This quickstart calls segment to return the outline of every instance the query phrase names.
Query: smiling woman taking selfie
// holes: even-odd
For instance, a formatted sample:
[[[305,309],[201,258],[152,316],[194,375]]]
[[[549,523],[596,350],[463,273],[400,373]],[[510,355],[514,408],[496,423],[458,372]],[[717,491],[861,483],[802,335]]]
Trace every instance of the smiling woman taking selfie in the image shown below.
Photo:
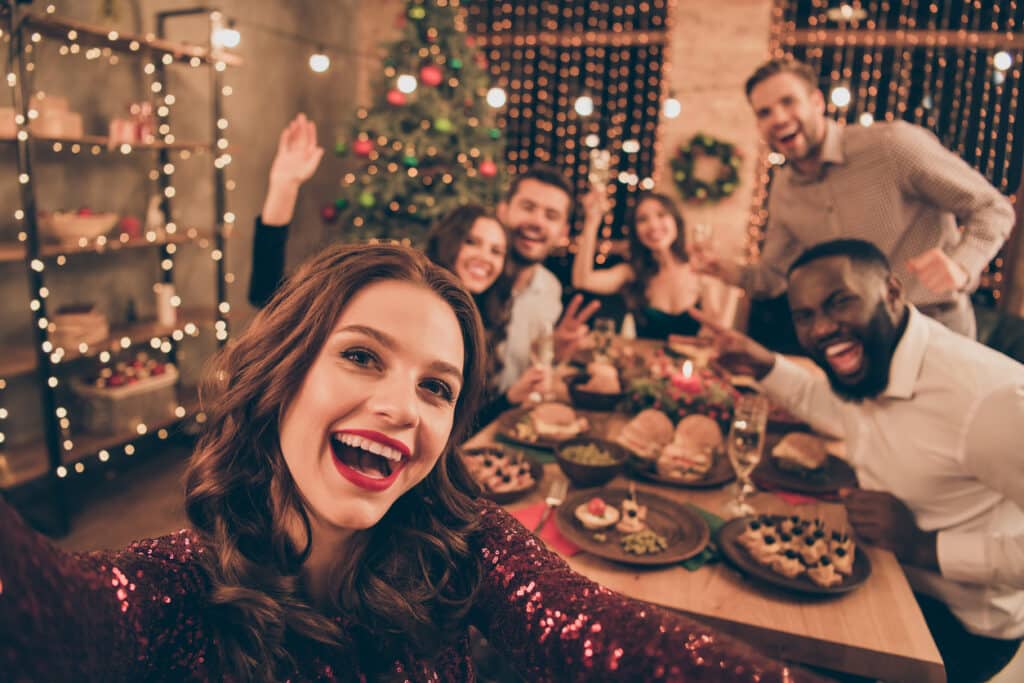
[[[0,665],[10,680],[358,680],[469,681],[474,679],[466,628],[474,624],[533,680],[812,680],[694,622],[617,595],[576,574],[501,508],[479,498],[453,449],[465,436],[484,385],[484,333],[471,297],[451,275],[411,249],[387,246],[331,247],[301,267],[219,358],[205,401],[210,417],[187,474],[186,508],[193,528],[116,551],[64,554],[24,526],[11,509],[0,503]]]

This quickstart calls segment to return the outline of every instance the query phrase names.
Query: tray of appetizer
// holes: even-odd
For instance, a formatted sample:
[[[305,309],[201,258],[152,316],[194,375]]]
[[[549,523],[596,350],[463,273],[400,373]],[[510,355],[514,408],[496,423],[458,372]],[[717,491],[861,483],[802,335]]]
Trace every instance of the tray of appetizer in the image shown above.
[[[828,529],[821,520],[809,520],[798,516],[761,515],[754,517],[737,518],[726,523],[718,532],[718,547],[723,556],[732,564],[745,573],[780,588],[809,595],[831,595],[849,592],[864,583],[871,574],[871,565],[867,554],[855,544],[848,534]]]

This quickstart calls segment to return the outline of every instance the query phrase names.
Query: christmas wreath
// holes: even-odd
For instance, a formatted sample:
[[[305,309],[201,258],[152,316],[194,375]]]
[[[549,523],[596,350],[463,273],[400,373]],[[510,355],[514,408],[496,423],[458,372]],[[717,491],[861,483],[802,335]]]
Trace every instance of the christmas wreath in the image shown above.
[[[703,133],[698,133],[688,142],[680,147],[676,155],[671,161],[674,180],[684,200],[717,201],[732,194],[739,184],[739,171],[741,159],[733,144],[719,140]],[[717,175],[711,182],[694,175],[695,160],[699,156],[713,157],[721,163]]]

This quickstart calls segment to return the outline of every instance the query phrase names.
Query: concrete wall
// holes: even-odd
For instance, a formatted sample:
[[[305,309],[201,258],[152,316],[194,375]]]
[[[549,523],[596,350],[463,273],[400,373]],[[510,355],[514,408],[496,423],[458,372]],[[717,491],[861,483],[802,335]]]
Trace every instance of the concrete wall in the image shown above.
[[[712,224],[716,241],[723,252],[741,254],[744,248],[760,140],[743,89],[744,82],[757,65],[767,58],[771,7],[771,0],[729,0],[725,2],[707,2],[703,0],[677,0],[671,16],[672,25],[668,55],[669,65],[664,92],[674,91],[682,106],[682,114],[674,120],[662,119],[658,132],[659,156],[656,162],[659,187],[676,194],[668,163],[679,147],[699,131],[733,143],[742,154],[741,183],[733,195],[713,205],[689,203],[682,206],[687,223],[708,222]]]

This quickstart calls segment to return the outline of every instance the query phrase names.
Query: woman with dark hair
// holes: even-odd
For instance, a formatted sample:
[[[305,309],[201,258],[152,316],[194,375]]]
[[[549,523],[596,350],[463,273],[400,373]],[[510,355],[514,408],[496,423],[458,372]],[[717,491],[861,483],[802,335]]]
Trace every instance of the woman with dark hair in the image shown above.
[[[572,280],[574,287],[600,294],[623,293],[628,309],[636,320],[638,336],[663,339],[670,334],[696,335],[701,325],[687,311],[697,305],[718,320],[731,316],[731,306],[721,306],[709,311],[709,282],[690,267],[685,241],[685,225],[682,217],[670,197],[654,192],[644,192],[639,195],[631,220],[632,228],[628,233],[630,251],[629,260],[606,269],[594,269],[598,232],[604,212],[603,207],[587,206],[579,250],[573,264]]]
[[[501,347],[505,340],[511,311],[512,293],[515,275],[507,258],[508,232],[493,213],[479,204],[469,204],[453,210],[439,220],[431,227],[424,250],[430,259],[455,274],[472,295],[483,320],[488,351],[487,374],[487,398],[478,415],[477,424],[485,425],[509,408],[522,403],[532,394],[542,390],[547,379],[544,368],[530,367],[510,387],[500,384],[502,374]]]
[[[472,681],[474,676],[467,645],[467,626],[476,625],[532,680],[679,680],[800,681],[814,678],[755,654],[747,647],[696,623],[614,594],[575,573],[500,507],[479,498],[454,449],[466,435],[484,385],[484,333],[475,305],[456,279],[412,249],[390,246],[334,247],[313,258],[282,286],[249,327],[219,357],[205,401],[210,417],[187,474],[186,507],[193,528],[116,551],[65,554],[22,525],[10,508],[0,502],[0,666],[10,680],[136,681],[141,680],[348,680]]]

